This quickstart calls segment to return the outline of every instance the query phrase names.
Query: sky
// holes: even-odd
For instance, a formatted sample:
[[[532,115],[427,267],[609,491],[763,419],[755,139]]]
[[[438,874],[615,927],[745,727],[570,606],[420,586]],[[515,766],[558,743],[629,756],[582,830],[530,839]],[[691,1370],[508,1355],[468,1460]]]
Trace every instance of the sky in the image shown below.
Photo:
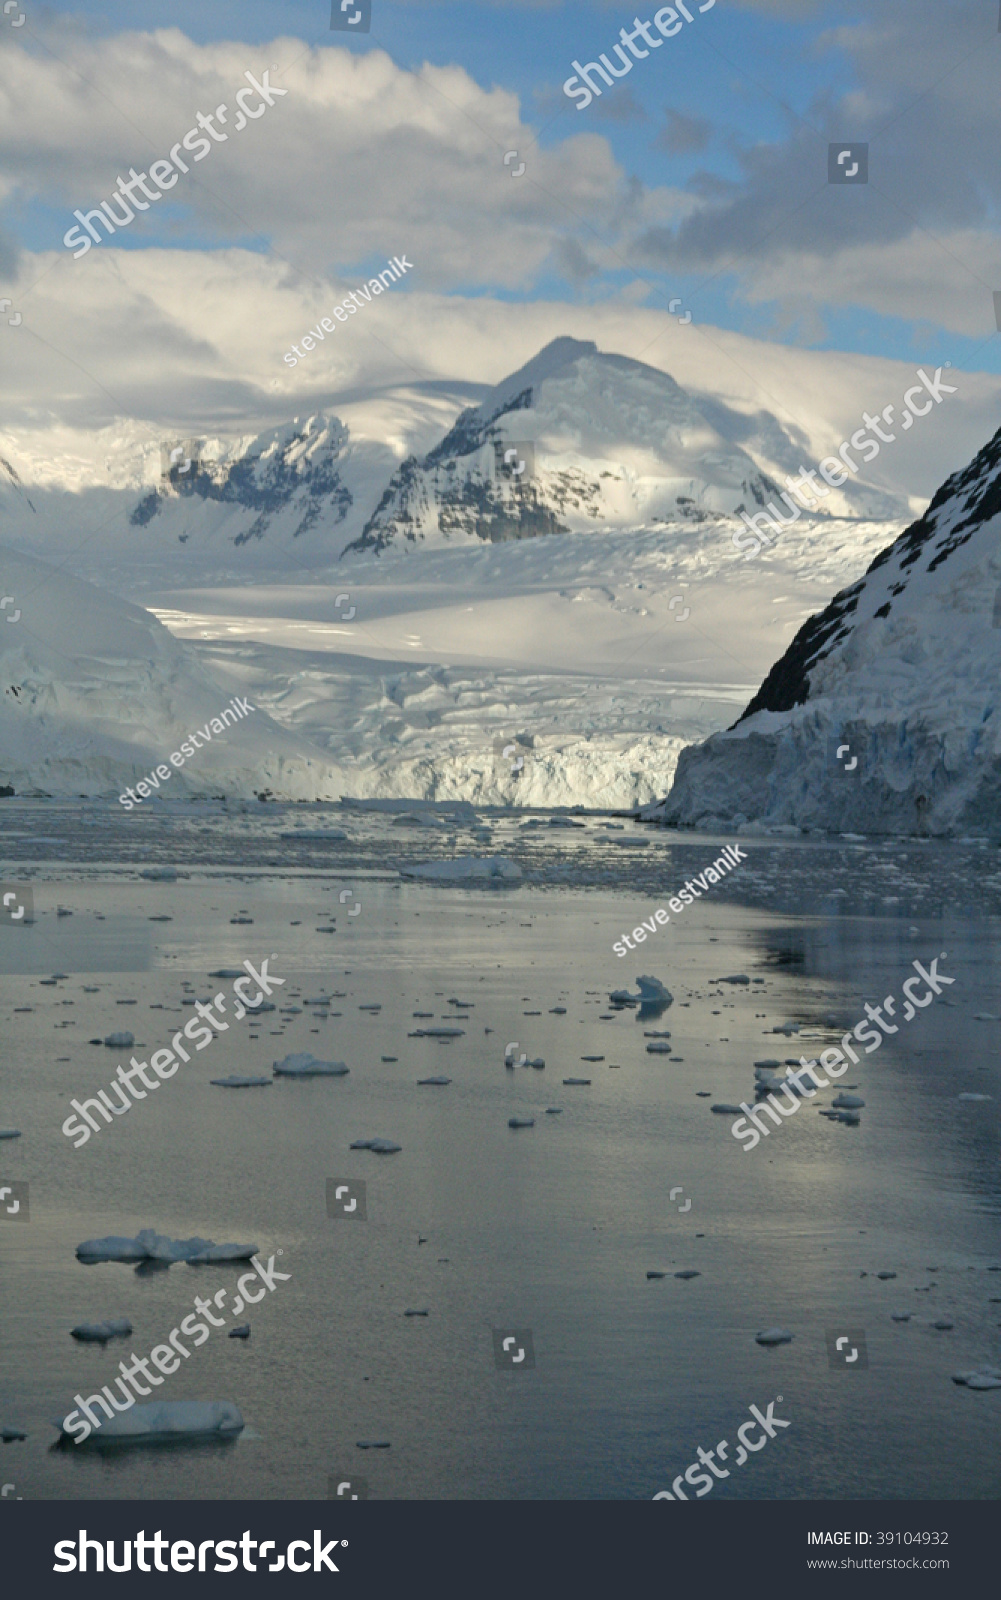
[[[220,427],[276,418],[322,395],[394,383],[493,384],[560,332],[595,338],[613,316],[622,351],[660,365],[678,324],[739,338],[750,365],[756,348],[802,350],[1001,372],[992,291],[1001,285],[998,233],[1001,37],[997,0],[861,0],[838,6],[794,0],[688,1],[691,18],[584,108],[562,91],[564,82],[620,39],[658,8],[555,0],[372,0],[369,32],[332,31],[327,4],[172,0],[48,7],[22,0],[0,19],[0,335],[9,423],[103,425],[116,415],[216,421]],[[62,242],[75,217],[113,195],[119,174],[146,170],[219,104],[228,106],[227,134],[153,205],[79,257]],[[400,284],[292,370],[283,358],[305,330],[396,255],[413,264]],[[236,90],[265,71],[283,94],[237,132],[233,122]],[[829,146],[868,143],[868,183],[829,183]],[[22,322],[3,327],[3,296]]]

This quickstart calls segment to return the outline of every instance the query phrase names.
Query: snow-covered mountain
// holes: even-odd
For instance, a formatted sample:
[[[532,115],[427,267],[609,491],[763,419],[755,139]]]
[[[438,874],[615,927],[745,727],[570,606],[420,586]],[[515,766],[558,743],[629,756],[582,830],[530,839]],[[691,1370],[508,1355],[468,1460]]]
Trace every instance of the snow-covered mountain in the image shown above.
[[[476,539],[493,542],[588,529],[598,525],[615,529],[721,520],[744,508],[756,511],[777,488],[739,445],[727,441],[668,374],[626,357],[600,353],[594,343],[561,336],[490,392],[479,406],[463,411],[443,440],[422,459],[412,455],[399,467],[351,550],[381,550],[390,546]]]
[[[0,785],[12,785],[16,793],[118,794],[163,763],[170,775],[157,786],[171,799],[196,794],[250,795],[268,790],[284,798],[338,798],[343,788],[342,774],[332,759],[306,739],[282,728],[250,697],[253,708],[219,726],[230,697],[242,690],[242,682],[203,668],[193,651],[170,634],[150,613],[36,560],[0,549],[0,688]],[[170,756],[204,727],[183,764],[170,766]]]
[[[876,558],[862,579],[844,590],[801,628],[735,726],[682,753],[669,798],[650,812],[672,825],[758,824],[878,833],[951,835],[998,830],[1001,820],[1001,429],[966,468],[947,479],[922,517]]]

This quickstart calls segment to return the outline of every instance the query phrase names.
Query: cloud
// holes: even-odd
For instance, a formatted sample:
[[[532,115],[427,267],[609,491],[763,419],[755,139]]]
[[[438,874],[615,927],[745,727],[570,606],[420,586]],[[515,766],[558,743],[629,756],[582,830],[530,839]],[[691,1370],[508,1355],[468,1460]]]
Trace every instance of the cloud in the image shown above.
[[[665,125],[654,142],[656,148],[662,149],[672,154],[683,154],[702,151],[706,148],[712,131],[712,124],[706,119],[686,115],[668,107],[665,111]]]
[[[461,67],[424,66],[419,73],[403,70],[378,48],[359,55],[339,46],[312,47],[289,37],[253,47],[224,41],[198,46],[173,29],[74,41],[72,68],[52,56],[8,49],[0,109],[0,139],[9,153],[6,176],[18,202],[44,205],[53,222],[53,245],[73,223],[73,209],[89,210],[114,193],[119,175],[168,155],[202,114],[229,107],[225,136],[169,192],[127,228],[127,246],[173,241],[215,245],[261,240],[308,282],[335,271],[355,271],[402,250],[417,264],[424,286],[525,288],[549,259],[555,230],[603,217],[618,193],[622,178],[607,141],[595,133],[578,133],[543,151],[521,117],[517,96],[501,88],[483,89]],[[248,70],[259,78],[266,68],[272,85],[286,91],[263,116],[238,133],[233,126],[235,94]],[[528,172],[515,183],[502,159],[509,148],[521,151]],[[107,245],[101,244],[75,266],[85,273]]]
[[[634,240],[637,261],[665,270],[734,274],[740,294],[754,300],[771,291],[802,297],[805,288],[820,305],[852,305],[893,316],[932,319],[958,332],[979,325],[981,295],[1001,279],[1001,254],[994,225],[1001,198],[1001,170],[995,157],[1001,134],[994,51],[985,47],[984,14],[975,8],[945,8],[933,0],[861,0],[853,22],[814,36],[805,49],[836,64],[840,56],[854,80],[845,92],[819,91],[800,117],[785,109],[786,137],[731,147],[740,172],[736,180],[702,173],[688,186],[702,201],[674,226],[642,229]],[[869,184],[855,189],[827,184],[828,143],[849,139],[869,142]],[[776,77],[770,101],[780,105],[791,97],[788,84]],[[757,76],[743,91],[754,98],[766,91]]]

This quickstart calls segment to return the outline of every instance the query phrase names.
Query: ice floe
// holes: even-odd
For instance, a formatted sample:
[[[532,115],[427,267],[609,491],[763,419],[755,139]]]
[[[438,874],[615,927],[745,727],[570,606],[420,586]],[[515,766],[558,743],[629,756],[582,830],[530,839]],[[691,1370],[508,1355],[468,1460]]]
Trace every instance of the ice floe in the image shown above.
[[[977,1390],[993,1389],[1001,1387],[1001,1370],[994,1368],[985,1368],[976,1370],[952,1374],[952,1381],[958,1385]]]
[[[270,1086],[273,1080],[266,1077],[244,1076],[234,1074],[224,1078],[209,1080],[212,1085],[230,1088],[242,1088],[256,1086]]]
[[[755,1337],[756,1342],[764,1346],[776,1346],[780,1344],[792,1342],[794,1336],[790,1331],[777,1327],[758,1332]]]
[[[135,1042],[134,1035],[128,1031],[119,1031],[111,1033],[103,1039],[104,1045],[110,1048],[123,1049],[132,1047]]]
[[[111,1236],[86,1241],[76,1247],[76,1256],[84,1262],[139,1262],[150,1260],[172,1263],[183,1261],[197,1263],[248,1260],[258,1253],[259,1247],[255,1244],[244,1245],[232,1243],[217,1245],[211,1240],[196,1237],[186,1240],[174,1240],[158,1234],[152,1229],[143,1229],[135,1237]]]
[[[350,1069],[342,1062],[332,1062],[319,1060],[307,1051],[287,1055],[282,1061],[272,1063],[275,1076],[305,1077],[322,1076],[343,1076],[348,1074]]]
[[[399,869],[401,876],[431,882],[454,884],[489,882],[494,885],[519,883],[522,879],[521,868],[507,857],[459,857],[451,860],[425,863]]]
[[[236,1436],[245,1426],[241,1412],[233,1402],[181,1401],[161,1401],[155,1403],[134,1405],[131,1409],[104,1420],[84,1443],[125,1443],[157,1442],[170,1439]],[[64,1421],[59,1424],[64,1438],[74,1437]]]
[[[113,1337],[129,1337],[133,1331],[132,1325],[126,1318],[118,1318],[99,1323],[89,1323],[79,1324],[70,1330],[71,1336],[81,1342],[96,1342],[104,1344]]]

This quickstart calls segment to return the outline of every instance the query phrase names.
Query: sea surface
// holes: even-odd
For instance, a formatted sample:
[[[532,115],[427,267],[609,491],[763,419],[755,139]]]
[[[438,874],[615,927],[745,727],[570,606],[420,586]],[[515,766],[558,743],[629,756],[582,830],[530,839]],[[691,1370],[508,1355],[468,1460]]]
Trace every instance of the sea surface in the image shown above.
[[[748,860],[623,960],[611,948],[731,842],[586,813],[551,828],[548,814],[483,813],[433,829],[339,806],[161,805],[129,818],[107,804],[5,801],[0,816],[0,877],[33,893],[34,923],[0,924],[0,1124],[22,1134],[0,1144],[0,1183],[29,1182],[30,1222],[0,1219],[0,1422],[30,1436],[0,1447],[1,1476],[23,1499],[323,1499],[336,1493],[412,1499],[652,1499],[705,1450],[728,1440],[730,1476],[713,1481],[715,1499],[994,1499],[1001,1491],[1001,1390],[969,1391],[952,1374],[1001,1363],[999,844],[740,837]],[[151,1273],[76,1260],[81,1240],[141,1230],[254,1244],[289,1277],[192,1352],[155,1398],[233,1401],[247,1423],[237,1442],[107,1450],[56,1444],[58,1419],[178,1327],[199,1294],[232,1302],[245,1265],[175,1266]],[[952,986],[750,1151],[711,1105],[752,1099],[754,1061],[814,1058],[888,995],[898,997],[914,966],[936,960]],[[138,1060],[168,1044],[198,998],[226,994],[230,1025],[171,1079],[79,1149],[60,1132],[72,1099],[92,1097],[134,1053],[90,1042],[129,1028]],[[446,889],[400,877],[411,862],[490,853],[518,861],[525,875],[518,887]],[[348,1064],[348,1076],[229,1091],[208,1081],[234,1072],[270,1076],[273,1062],[296,1050]],[[228,981],[207,974],[269,959],[276,1011],[235,1021]],[[738,1468],[735,1430],[770,1403],[788,1426]],[[607,1001],[643,973],[661,979],[674,1002],[655,1017]],[[366,1184],[366,1221],[327,1216],[327,1180]],[[132,1338],[82,1346],[68,1334],[75,1323],[126,1316]],[[494,1340],[530,1330],[534,1366],[497,1367]],[[858,1127],[821,1117],[839,1090],[864,1098]],[[844,1330],[868,1362],[832,1365],[827,1346]],[[348,840],[281,840],[281,832],[335,828]],[[394,1155],[348,1148],[376,1136],[401,1145]],[[793,1340],[768,1349],[754,1335],[778,1326]],[[673,1053],[648,1053],[649,1033],[667,1030]],[[437,1026],[464,1030],[450,1040],[411,1036]],[[140,875],[167,865],[179,875],[165,882]],[[249,1319],[248,1342],[227,1334]]]

